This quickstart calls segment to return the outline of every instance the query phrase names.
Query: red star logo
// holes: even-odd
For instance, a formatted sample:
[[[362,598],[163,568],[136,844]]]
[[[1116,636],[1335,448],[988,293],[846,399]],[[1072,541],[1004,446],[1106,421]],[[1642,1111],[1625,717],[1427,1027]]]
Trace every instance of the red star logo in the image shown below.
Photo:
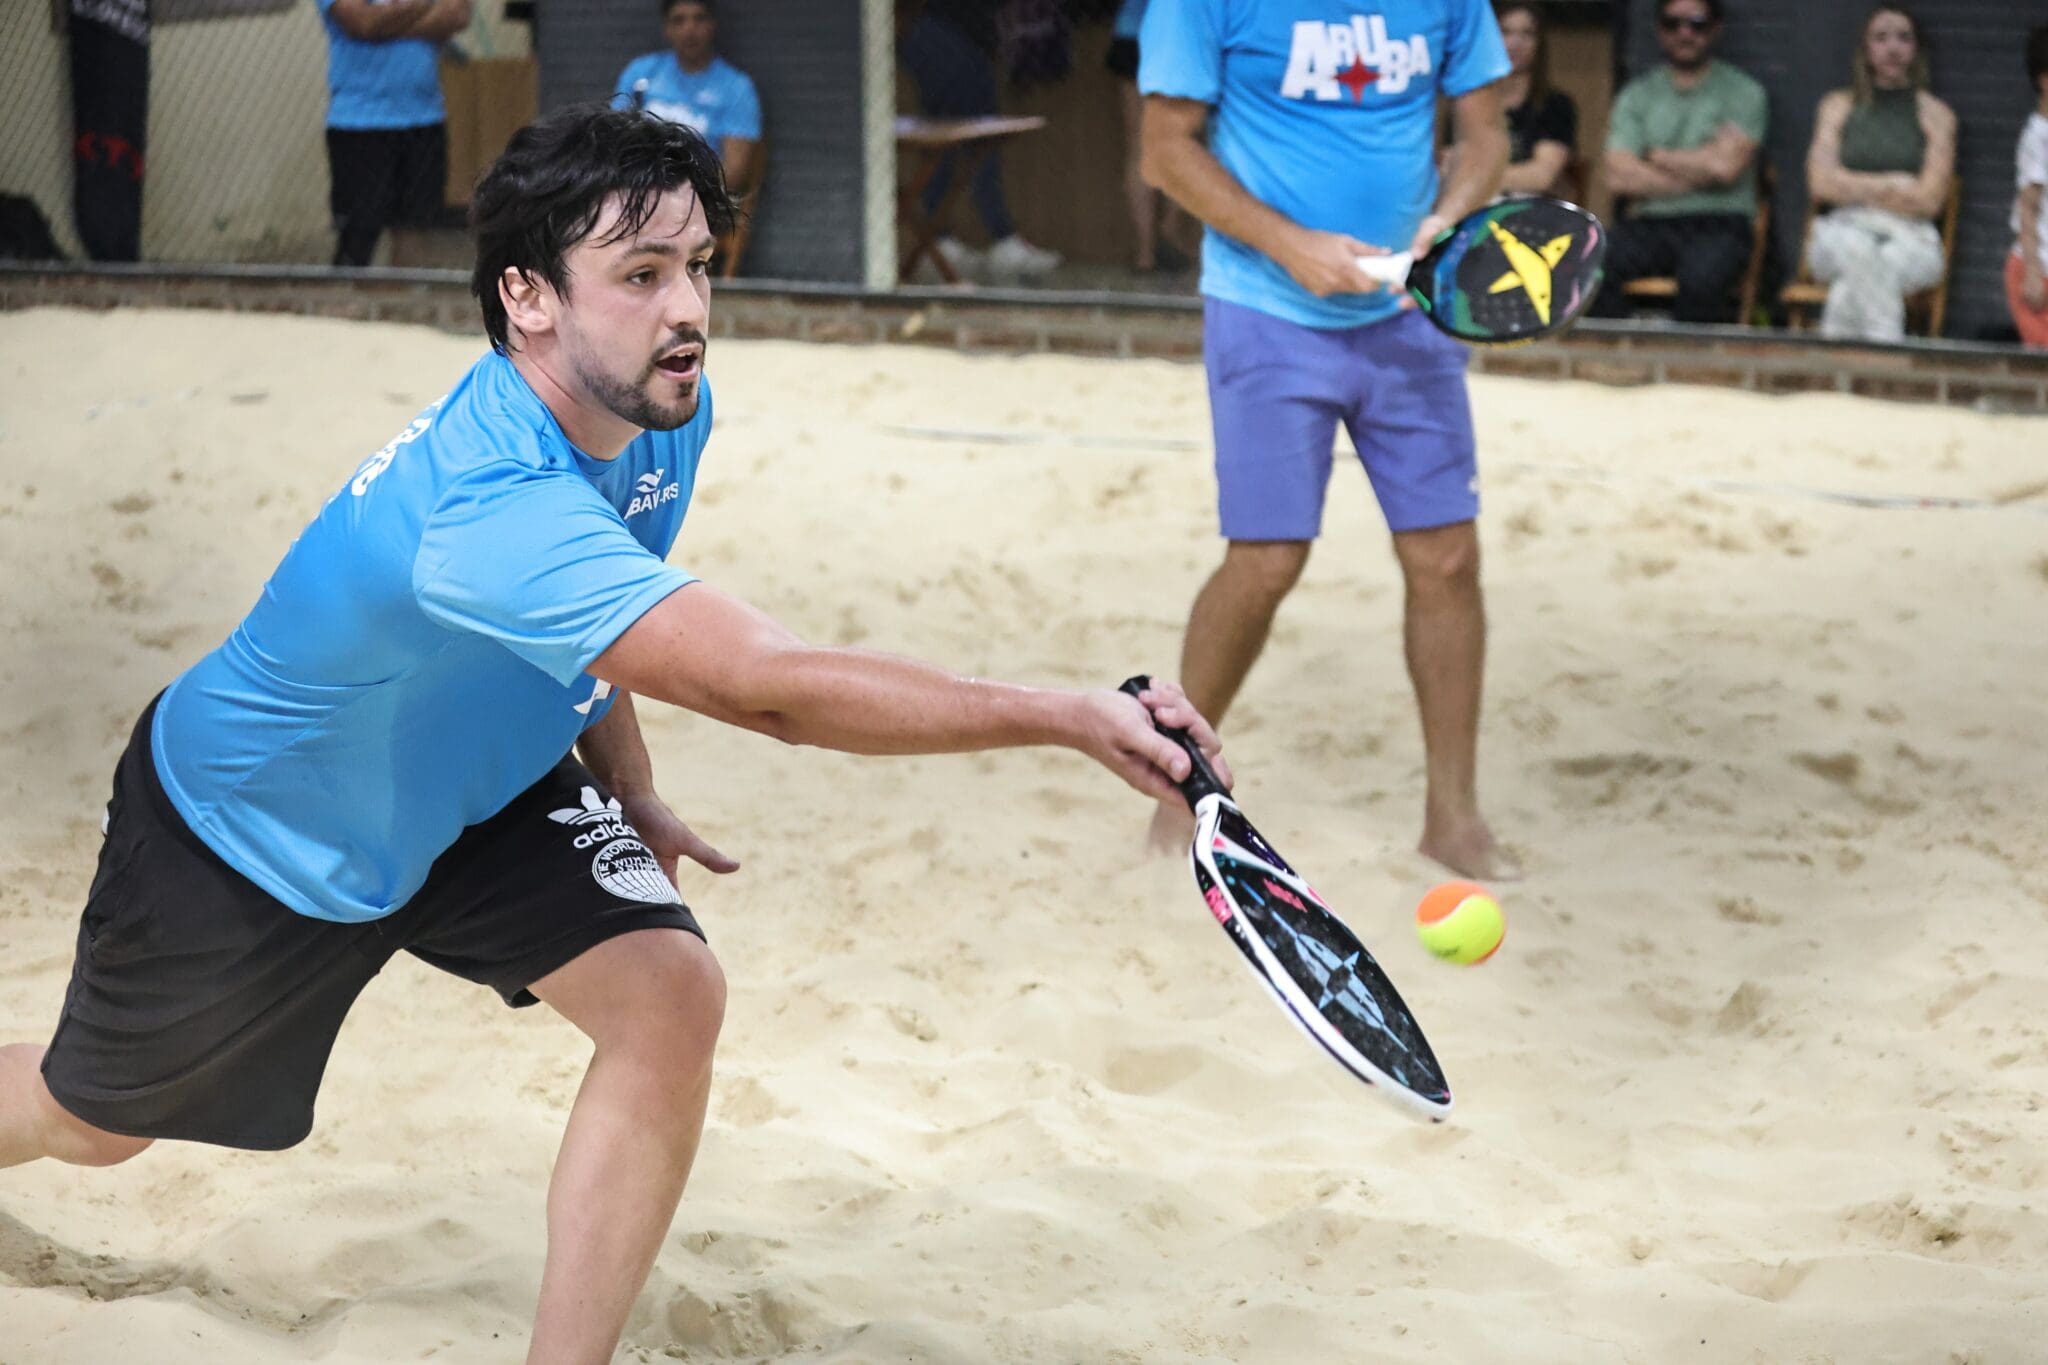
[[[1367,68],[1361,59],[1355,58],[1352,66],[1337,76],[1336,80],[1350,92],[1355,102],[1362,102],[1364,87],[1379,80],[1379,73]]]

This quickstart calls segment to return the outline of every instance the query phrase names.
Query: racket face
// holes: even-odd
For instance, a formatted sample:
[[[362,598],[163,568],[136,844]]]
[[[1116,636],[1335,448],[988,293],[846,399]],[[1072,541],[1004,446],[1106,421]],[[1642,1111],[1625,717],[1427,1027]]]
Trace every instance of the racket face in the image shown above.
[[[1458,339],[1478,344],[1515,344],[1558,332],[1569,326],[1591,303],[1599,287],[1607,238],[1603,225],[1591,213],[1557,199],[1531,198],[1504,200],[1465,217],[1415,266],[1409,289],[1441,329]]]
[[[1449,1086],[1420,1027],[1370,953],[1232,803],[1219,797],[1205,797],[1197,814],[1197,831],[1191,854],[1197,883],[1211,912],[1282,1007],[1300,1028],[1357,1078],[1385,1090],[1418,1116],[1441,1121],[1453,1106]]]

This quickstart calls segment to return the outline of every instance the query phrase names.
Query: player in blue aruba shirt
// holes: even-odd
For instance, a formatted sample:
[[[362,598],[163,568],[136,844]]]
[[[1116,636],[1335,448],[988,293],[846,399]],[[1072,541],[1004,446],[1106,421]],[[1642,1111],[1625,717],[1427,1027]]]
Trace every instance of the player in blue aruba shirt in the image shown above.
[[[397,951],[495,989],[512,1005],[546,1002],[595,1043],[552,1173],[546,1258],[528,1360],[608,1361],[680,1199],[702,1127],[726,990],[721,972],[675,882],[679,859],[735,870],[661,802],[632,704],[635,692],[787,740],[863,753],[941,753],[1049,743],[1080,749],[1150,796],[1169,794],[1189,762],[1153,725],[1187,726],[1213,752],[1215,734],[1172,683],[1144,695],[1041,690],[967,678],[904,657],[806,645],[760,612],[664,563],[687,508],[714,414],[704,371],[713,240],[734,211],[709,145],[692,130],[639,114],[581,105],[522,130],[476,188],[476,290],[493,348],[459,383],[350,474],[288,551],[242,625],[146,708],[117,767],[98,869],[81,920],[73,977],[50,1045],[0,1046],[0,1168],[44,1156],[86,1165],[114,1164],[165,1138],[274,1150],[305,1137],[329,1049],[356,995]]]
[[[1182,677],[1196,706],[1219,720],[1244,681],[1319,532],[1336,426],[1345,425],[1386,516],[1406,585],[1408,663],[1421,714],[1429,774],[1420,851],[1466,875],[1500,879],[1516,870],[1479,812],[1476,793],[1476,730],[1483,667],[1484,617],[1477,570],[1477,468],[1462,352],[1356,268],[1359,254],[1424,249],[1447,224],[1491,199],[1509,148],[1496,83],[1511,68],[1488,0],[1179,0],[1149,5],[1139,39],[1145,176],[1206,224],[1201,282],[1224,561],[1197,597],[1184,645]],[[1438,97],[1450,98],[1461,153],[1450,183],[1439,185],[1433,155]],[[1152,833],[1161,848],[1185,842],[1185,806],[1162,802]]]
[[[762,135],[761,107],[753,81],[714,52],[717,18],[713,0],[663,0],[663,29],[671,50],[639,56],[621,71],[613,100],[620,107],[637,108],[687,126],[702,134],[719,152],[729,183],[743,191],[750,186],[754,151]]]

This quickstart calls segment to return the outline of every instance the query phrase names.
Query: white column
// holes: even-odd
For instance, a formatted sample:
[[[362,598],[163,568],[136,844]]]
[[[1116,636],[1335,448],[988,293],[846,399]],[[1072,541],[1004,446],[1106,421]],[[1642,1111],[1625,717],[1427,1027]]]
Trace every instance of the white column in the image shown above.
[[[895,72],[893,0],[862,0],[861,32],[864,165],[864,219],[863,284],[872,289],[890,289],[897,284],[896,237]]]

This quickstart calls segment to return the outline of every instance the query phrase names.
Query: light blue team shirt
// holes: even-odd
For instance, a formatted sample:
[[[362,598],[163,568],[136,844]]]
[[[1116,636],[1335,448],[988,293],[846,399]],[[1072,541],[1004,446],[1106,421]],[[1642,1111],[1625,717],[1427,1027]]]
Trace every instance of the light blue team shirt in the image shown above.
[[[1370,10],[1345,0],[1179,0],[1149,6],[1140,35],[1140,91],[1210,104],[1209,149],[1253,197],[1304,226],[1347,234],[1396,252],[1405,250],[1438,194],[1433,152],[1437,97],[1465,95],[1508,74],[1510,65],[1488,0],[1386,0]],[[1268,256],[1208,228],[1204,234],[1202,293],[1318,329],[1354,327],[1389,317],[1398,305],[1394,291],[1315,298]]]
[[[317,0],[329,42],[328,81],[330,96],[327,127],[347,131],[400,129],[444,123],[445,112],[438,70],[438,44],[421,38],[371,42],[354,39],[341,29],[330,13],[335,0]]]
[[[634,108],[636,91],[642,108],[658,116],[694,129],[717,149],[724,137],[758,140],[761,136],[761,110],[753,80],[717,56],[701,72],[686,72],[671,50],[644,55],[629,63],[620,74],[614,98],[615,107]]]
[[[1112,35],[1118,38],[1137,38],[1150,0],[1122,0],[1113,20]]]
[[[351,923],[377,919],[403,906],[464,828],[487,819],[549,771],[610,707],[610,688],[584,671],[633,621],[693,578],[664,562],[682,523],[713,416],[708,382],[693,420],[673,432],[644,432],[608,463],[578,451],[508,359],[494,352],[359,468],[288,550],[251,611],[225,642],[170,685],[156,711],[152,749],[162,785],[186,823],[232,867],[285,905],[310,917]]]

